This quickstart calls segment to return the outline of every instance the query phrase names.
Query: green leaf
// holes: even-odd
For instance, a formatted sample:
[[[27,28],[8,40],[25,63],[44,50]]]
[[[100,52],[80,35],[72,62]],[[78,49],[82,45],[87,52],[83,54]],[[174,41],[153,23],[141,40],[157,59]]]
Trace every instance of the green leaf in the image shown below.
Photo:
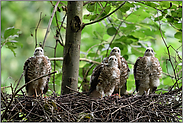
[[[168,15],[166,17],[167,21],[172,23],[174,20],[174,18],[172,16]]]
[[[132,7],[134,7],[133,3],[126,2],[123,6],[123,7],[120,8],[120,10],[122,13],[126,13],[126,11],[127,11]]]
[[[163,17],[164,16],[159,16],[155,18],[154,21],[158,21],[162,19]]]
[[[111,8],[111,6],[107,6],[104,11],[106,15],[110,12]]]
[[[99,55],[95,53],[90,53],[86,56],[91,57],[97,57]]]
[[[89,21],[94,20],[97,18],[97,15],[92,15],[90,19],[91,20]]]
[[[93,15],[88,14],[86,15],[84,15],[84,19],[86,19],[90,20],[92,16]]]
[[[128,60],[129,56],[127,55],[123,55],[123,57],[126,59],[124,60]]]
[[[108,14],[110,12],[111,8],[110,6],[106,6],[106,9],[105,7],[104,12],[103,10],[103,8],[99,8],[98,11],[101,12],[102,10],[103,12],[103,13],[102,12],[103,16],[104,16]]]
[[[180,32],[176,32],[174,35],[175,38],[183,40],[182,39],[182,33]]]
[[[14,43],[18,41],[14,40],[10,40],[9,42],[10,42]]]
[[[177,18],[178,16],[178,12],[173,10],[172,12],[171,10],[171,14],[172,16]]]
[[[118,19],[123,19],[123,15],[121,11],[119,10],[118,10],[114,13],[116,14]]]
[[[128,45],[133,43],[134,42],[138,42],[136,41],[140,40],[132,35],[128,35],[126,36],[122,36],[118,39],[114,40],[116,41],[120,41]]]
[[[105,49],[104,45],[99,45],[98,50],[102,50],[104,47]]]
[[[159,1],[159,5],[161,6],[161,9],[168,9],[170,6],[170,1]]]
[[[90,12],[94,12],[95,8],[95,3],[91,3],[87,5],[86,9]]]
[[[140,40],[132,35],[129,35],[127,36],[128,40],[132,40],[134,42],[138,42],[136,41]]]
[[[144,10],[145,9],[139,8],[138,10],[130,14],[126,20],[126,21],[133,22],[135,23],[140,22],[147,18],[148,17],[152,16]]]
[[[18,35],[18,33],[19,29],[15,29],[14,27],[9,27],[11,28],[7,28],[4,34],[4,38],[7,39],[9,36]]]
[[[174,24],[174,26],[180,29],[181,32],[182,30],[182,23],[176,23],[178,24]]]
[[[113,27],[111,27],[107,29],[107,34],[111,36],[115,34],[116,34],[117,30]]]
[[[146,1],[145,4],[154,8],[154,7],[158,6],[156,4],[150,1]]]
[[[16,51],[15,53],[14,49],[18,48],[12,45],[7,45],[8,47],[7,48],[11,50],[16,58]],[[8,43],[7,42],[7,44],[8,44]]]
[[[15,46],[20,46],[22,49],[23,45],[23,44],[19,42],[13,42],[17,45]]]

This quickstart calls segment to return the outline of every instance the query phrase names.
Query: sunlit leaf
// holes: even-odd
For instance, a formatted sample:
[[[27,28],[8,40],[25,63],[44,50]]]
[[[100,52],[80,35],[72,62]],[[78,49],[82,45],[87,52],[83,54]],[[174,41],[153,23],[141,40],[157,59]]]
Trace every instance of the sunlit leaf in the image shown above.
[[[14,43],[18,41],[14,40],[10,40],[9,42],[10,42]]]
[[[20,29],[15,29],[14,27],[10,27],[9,29],[8,27],[4,33],[4,38],[6,39],[10,36],[17,35],[19,30]]]
[[[144,9],[141,8],[131,14],[129,16],[126,20],[126,21],[133,22],[139,22],[145,19],[146,18],[151,16],[151,15],[147,13]]]
[[[180,32],[176,32],[174,35],[175,38],[183,40],[182,39],[182,33]]]

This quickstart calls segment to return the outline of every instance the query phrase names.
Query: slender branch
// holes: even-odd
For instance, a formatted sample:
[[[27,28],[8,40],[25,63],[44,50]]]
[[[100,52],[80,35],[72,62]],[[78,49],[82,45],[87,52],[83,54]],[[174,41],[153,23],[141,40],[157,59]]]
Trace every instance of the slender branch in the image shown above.
[[[35,48],[36,48],[38,44],[37,41],[37,31],[41,21],[46,15],[45,16],[41,18],[42,12],[40,14],[40,18],[36,27],[35,32],[35,41],[36,43]]]
[[[139,101],[140,100],[137,100],[135,101],[130,104],[120,106],[120,107],[113,112],[112,111],[111,116],[116,112],[122,108],[129,106]]]
[[[91,59],[81,58],[78,60],[83,61],[84,61],[96,64],[100,64],[100,62],[89,60]],[[63,57],[58,57],[60,58],[49,58],[50,61],[55,61],[53,60],[59,61],[63,61]]]
[[[1,49],[9,40],[6,39],[1,46]],[[1,41],[2,43],[2,40]]]
[[[141,116],[135,119],[130,121],[131,122],[135,122],[140,119],[147,117],[150,117],[147,115],[143,116]]]
[[[1,87],[1,92],[2,90],[3,89],[8,88],[12,86],[3,86],[5,87]]]
[[[56,58],[56,52],[58,41],[58,39],[57,39],[56,38],[56,43],[54,49],[54,58]],[[53,88],[55,92],[55,73],[53,76]],[[54,72],[56,69],[56,61],[54,59]],[[56,37],[58,38],[58,32],[56,29],[57,34],[56,32]]]
[[[42,48],[44,49],[45,44],[48,33],[49,33],[51,24],[55,13],[57,9],[57,7],[59,3],[59,1],[58,1],[55,6],[50,19],[48,25],[47,29],[43,42],[43,47]]]
[[[71,88],[67,86],[65,87],[71,90],[80,94],[86,97],[88,97],[88,96],[82,93]]]
[[[177,78],[177,76],[175,71],[174,66],[171,59],[169,48],[171,46],[168,46],[163,36],[161,28],[161,24],[159,18],[159,17],[158,15],[159,28],[162,39],[166,47],[168,54],[169,59],[168,60],[170,63],[172,67],[174,75],[176,81],[174,85],[171,87],[170,92],[172,90],[175,85],[176,83],[178,87]],[[157,10],[157,12],[158,12],[158,11]]]
[[[61,27],[59,28],[59,25],[58,22],[59,22],[57,17],[57,13],[55,12],[56,24],[57,24],[58,31],[56,30],[57,33],[59,33],[61,41],[59,40],[58,36],[55,37],[55,38],[60,43],[61,46],[65,46],[63,45],[63,39],[62,39],[62,36],[61,37],[60,30],[61,30]],[[50,1],[53,7],[55,7],[52,2]],[[63,19],[63,21],[64,21],[66,14],[65,15]],[[61,23],[61,26],[62,26],[63,22]],[[62,42],[61,41],[62,41]]]
[[[67,13],[65,13],[65,14],[62,21],[60,26],[59,31],[60,38],[62,42],[58,42],[63,46],[64,46],[62,36],[60,32],[61,28],[62,26],[63,28],[63,23],[66,17]]]
[[[176,78],[174,76],[169,74],[169,73],[162,72],[163,74],[172,78]]]
[[[88,23],[83,24],[81,29],[82,29],[87,25],[93,24],[102,20],[110,16],[111,15],[123,6],[126,2],[127,1],[124,2],[118,7],[113,11],[107,15],[95,21]]]
[[[20,77],[18,82],[14,90],[16,91],[17,88],[20,82],[20,81],[22,78],[24,74],[24,71],[21,75],[21,77]]]

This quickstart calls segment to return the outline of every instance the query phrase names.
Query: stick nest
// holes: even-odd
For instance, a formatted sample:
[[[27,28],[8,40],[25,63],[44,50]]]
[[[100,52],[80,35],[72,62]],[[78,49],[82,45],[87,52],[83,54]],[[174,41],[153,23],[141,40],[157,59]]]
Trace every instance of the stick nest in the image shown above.
[[[117,95],[114,95],[109,97],[105,97],[101,99],[91,99],[84,93],[76,92],[69,94],[58,96],[52,95],[44,99],[38,98],[29,97],[21,95],[14,96],[12,103],[8,106],[12,97],[12,94],[1,93],[1,110],[3,118],[1,121],[6,121],[13,122],[11,121],[22,122],[24,121],[29,122],[33,121],[36,122],[180,122],[182,119],[182,93],[180,88],[171,92],[163,94],[155,94],[140,96],[129,95],[125,95],[119,98]]]

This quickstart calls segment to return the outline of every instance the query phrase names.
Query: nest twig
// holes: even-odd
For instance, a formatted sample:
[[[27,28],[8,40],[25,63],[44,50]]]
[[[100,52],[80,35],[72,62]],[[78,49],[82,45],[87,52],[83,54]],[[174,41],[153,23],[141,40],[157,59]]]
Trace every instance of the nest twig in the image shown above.
[[[9,121],[20,122],[24,121],[29,122],[33,121],[36,122],[180,122],[182,118],[182,96],[181,87],[180,89],[175,90],[170,93],[160,94],[152,94],[147,96],[143,96],[125,95],[120,98],[116,95],[95,100],[91,99],[87,96],[84,97],[85,93],[76,92],[69,94],[58,96],[50,96],[43,99],[39,98],[35,98],[22,95],[18,95],[14,97],[13,101],[9,107],[5,104],[8,104],[12,97],[12,95],[1,92],[1,112],[5,111],[6,108],[8,108],[7,112],[5,116],[1,121]]]

